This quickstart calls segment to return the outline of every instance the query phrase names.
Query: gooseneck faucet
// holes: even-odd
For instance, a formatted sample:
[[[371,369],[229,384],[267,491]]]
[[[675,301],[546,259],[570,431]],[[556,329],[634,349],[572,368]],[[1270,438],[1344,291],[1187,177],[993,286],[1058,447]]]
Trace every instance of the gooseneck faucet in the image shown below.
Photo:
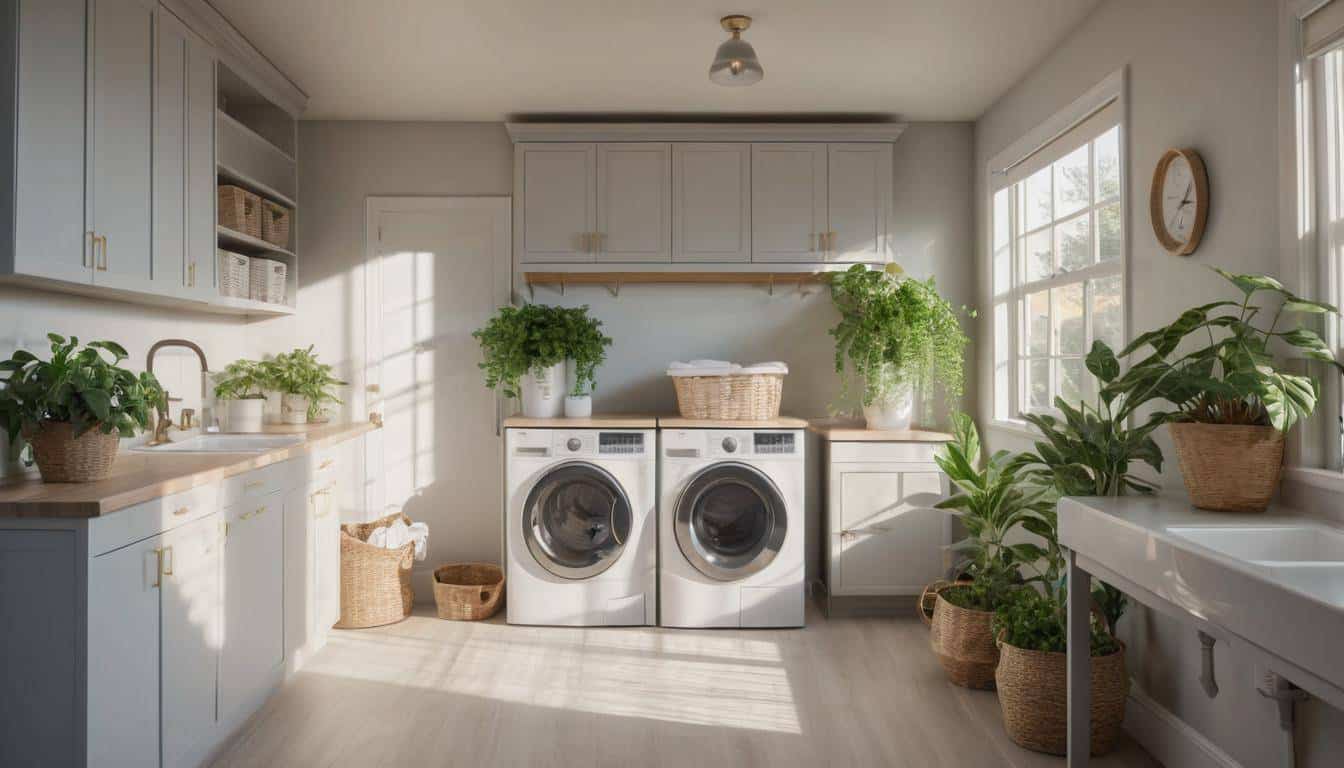
[[[204,407],[207,397],[207,373],[209,369],[205,354],[199,345],[186,339],[164,339],[154,343],[147,352],[146,371],[153,374],[155,356],[160,349],[167,347],[181,347],[195,352],[199,359],[202,373],[201,382],[202,424],[207,429],[211,426]],[[169,443],[168,430],[174,426],[170,418],[168,393],[165,388],[161,403],[156,404],[157,418],[152,438],[148,444],[152,446]],[[183,423],[182,428],[189,428],[190,424]]]

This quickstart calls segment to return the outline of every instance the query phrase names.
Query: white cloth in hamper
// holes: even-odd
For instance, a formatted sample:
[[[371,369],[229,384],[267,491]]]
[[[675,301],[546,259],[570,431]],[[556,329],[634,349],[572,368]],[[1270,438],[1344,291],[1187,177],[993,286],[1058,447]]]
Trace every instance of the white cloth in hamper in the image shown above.
[[[376,528],[371,532],[367,541],[372,546],[390,549],[398,549],[413,540],[415,544],[415,560],[422,561],[427,557],[428,528],[426,523],[420,522],[413,523],[408,526],[403,520],[396,520],[388,526]]]

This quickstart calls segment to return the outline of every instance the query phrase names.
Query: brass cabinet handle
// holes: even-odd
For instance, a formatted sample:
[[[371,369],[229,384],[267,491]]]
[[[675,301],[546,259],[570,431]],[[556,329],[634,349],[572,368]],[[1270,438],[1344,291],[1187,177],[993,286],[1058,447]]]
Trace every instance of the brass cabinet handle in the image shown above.
[[[107,271],[107,266],[108,260],[107,255],[108,251],[107,246],[108,240],[107,236],[95,235],[94,240],[95,247],[93,256],[94,260],[94,266],[97,271]],[[101,249],[101,261],[99,258],[99,252]]]
[[[251,512],[245,512],[240,515],[240,520],[247,520],[260,515],[267,511],[267,507],[262,506]]]
[[[156,565],[155,580],[151,586],[154,588],[160,588],[162,583],[163,563],[163,548],[155,548],[154,551],[156,558]]]
[[[245,490],[249,490],[261,487],[265,485],[265,480],[257,480],[245,482],[244,487]]]
[[[96,233],[88,230],[87,234],[89,238],[89,246],[82,254],[81,265],[85,267],[96,266],[97,254],[98,237]],[[92,257],[93,264],[89,264]]]
[[[160,551],[161,573],[162,576],[170,576],[174,575],[173,567],[174,569],[173,546],[169,545]],[[162,564],[165,559],[167,563],[165,568]]]
[[[196,265],[194,261],[188,265],[188,287],[195,287],[195,277]]]
[[[173,516],[182,516],[190,513],[191,509],[192,508],[185,506],[173,510]]]
[[[336,461],[335,459],[326,459],[319,464],[319,470],[323,470],[335,465]]]

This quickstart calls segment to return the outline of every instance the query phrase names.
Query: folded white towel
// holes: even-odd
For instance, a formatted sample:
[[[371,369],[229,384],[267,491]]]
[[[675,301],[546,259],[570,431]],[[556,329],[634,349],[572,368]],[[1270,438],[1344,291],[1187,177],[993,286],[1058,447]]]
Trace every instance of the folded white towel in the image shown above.
[[[415,545],[415,559],[422,562],[427,556],[428,525],[422,522],[413,523],[408,526],[403,520],[396,520],[388,526],[375,528],[370,534],[367,543],[375,547],[391,549],[398,549],[413,541]]]

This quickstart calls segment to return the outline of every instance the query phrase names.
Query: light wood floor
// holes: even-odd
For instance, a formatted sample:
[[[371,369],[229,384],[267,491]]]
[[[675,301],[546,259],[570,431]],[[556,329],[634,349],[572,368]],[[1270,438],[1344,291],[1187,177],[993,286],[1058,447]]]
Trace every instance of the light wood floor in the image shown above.
[[[1062,766],[1064,760],[1019,749],[1003,734],[995,693],[964,690],[947,683],[927,647],[927,632],[917,618],[851,618],[827,620],[811,609],[805,630],[736,630],[592,629],[512,627],[501,622],[463,623],[438,620],[425,608],[403,623],[369,631],[334,631],[329,643],[250,723],[218,759],[215,766],[805,766],[1013,767]],[[1127,738],[1115,753],[1092,763],[1103,768],[1159,768],[1156,762]]]

